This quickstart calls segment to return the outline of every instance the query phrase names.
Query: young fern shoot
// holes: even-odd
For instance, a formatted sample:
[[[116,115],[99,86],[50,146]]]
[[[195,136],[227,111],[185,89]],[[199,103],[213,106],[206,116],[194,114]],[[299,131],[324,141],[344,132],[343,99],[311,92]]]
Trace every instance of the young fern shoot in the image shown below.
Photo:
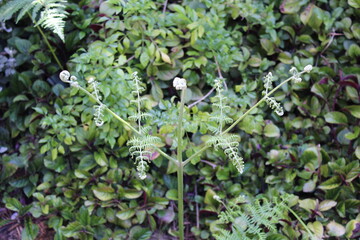
[[[142,121],[152,116],[146,112],[142,112],[142,103],[145,99],[141,97],[142,92],[145,91],[145,88],[139,77],[137,76],[137,72],[132,73],[132,80],[131,85],[133,90],[132,93],[136,99],[130,101],[137,106],[137,112],[128,118],[136,122],[137,122],[137,129],[140,134],[136,136],[129,140],[127,144],[131,146],[129,150],[132,156],[134,157],[137,164],[137,169],[140,179],[146,179],[146,173],[150,159],[151,154],[153,150],[154,145],[161,142],[159,137],[149,135],[148,133],[151,128],[142,126]]]
[[[215,85],[216,93],[214,106],[215,110],[211,115],[210,120],[216,123],[216,126],[209,125],[209,129],[216,135],[211,137],[207,142],[207,145],[212,146],[216,149],[221,149],[232,162],[239,172],[239,173],[243,173],[244,165],[243,159],[244,158],[240,157],[238,148],[240,139],[239,135],[231,134],[224,134],[223,129],[226,125],[232,123],[234,120],[227,116],[227,113],[230,109],[230,107],[226,105],[227,97],[223,95],[224,88],[223,90],[224,80],[225,79],[219,78],[215,80]]]

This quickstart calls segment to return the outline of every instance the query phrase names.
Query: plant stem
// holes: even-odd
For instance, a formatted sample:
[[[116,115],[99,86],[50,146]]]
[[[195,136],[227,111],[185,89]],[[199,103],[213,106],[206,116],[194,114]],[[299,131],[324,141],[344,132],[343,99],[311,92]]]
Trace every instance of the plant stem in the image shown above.
[[[183,119],[184,105],[185,93],[186,89],[184,89],[181,93],[181,98],[180,107],[177,136],[178,139],[177,144],[178,144],[177,149],[178,171],[177,170],[178,192],[178,220],[179,234],[179,238],[180,240],[184,240],[184,211],[183,194],[184,196],[183,189],[183,167],[184,167],[182,163],[182,152],[183,148],[182,147],[183,129],[182,125]]]
[[[290,77],[277,86],[268,93],[260,100],[253,106],[236,120],[233,124],[221,133],[220,135],[226,134],[227,133],[232,129],[243,119],[249,114],[257,107],[263,102],[265,101],[267,97],[268,97],[281,87],[281,86],[290,81],[294,78],[292,77]],[[200,149],[200,150],[196,152],[186,160],[182,163],[184,167],[187,163],[188,163],[194,158],[211,146],[205,146]],[[304,71],[303,71],[298,74],[300,75],[304,73]]]
[[[103,108],[119,121],[124,125],[130,129],[130,130],[139,135],[140,135],[140,132],[136,129],[129,123],[114,112],[110,109],[104,104],[100,101],[92,94],[84,88],[80,86],[77,86],[78,90],[79,89],[88,95],[88,96],[99,104],[104,106],[106,108]],[[164,152],[158,147],[154,145],[154,148],[163,156],[174,163],[174,164],[178,165],[178,164],[177,160],[173,158]]]
[[[42,36],[42,37],[50,51],[59,67],[61,70],[65,70],[64,69],[58,58],[55,53],[55,51],[52,47],[43,31],[42,30],[37,24],[35,20],[32,18],[31,14],[27,13],[30,18],[34,24],[35,25]]]
[[[289,207],[286,208],[297,218],[297,219],[305,229],[308,233],[310,235],[311,239],[316,240],[315,236],[312,234],[310,230],[307,226],[297,214]]]

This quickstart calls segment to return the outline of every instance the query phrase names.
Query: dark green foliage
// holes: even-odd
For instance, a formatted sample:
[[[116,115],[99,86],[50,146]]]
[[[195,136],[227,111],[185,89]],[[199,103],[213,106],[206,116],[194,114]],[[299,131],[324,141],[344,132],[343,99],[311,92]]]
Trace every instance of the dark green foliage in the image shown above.
[[[125,1],[105,1],[100,7],[90,3],[96,1],[69,1],[64,46],[55,38],[49,38],[61,59],[83,84],[93,76],[99,83],[99,90],[105,104],[125,119],[137,112],[128,79],[133,71],[137,70],[148,90],[144,92],[142,111],[152,115],[153,119],[143,119],[142,124],[152,126],[151,133],[162,139],[162,149],[170,153],[177,147],[173,134],[177,119],[177,94],[172,88],[170,81],[176,76],[188,79],[186,101],[188,106],[209,92],[219,76],[218,67],[227,85],[227,104],[230,108],[226,115],[229,119],[236,119],[264,95],[263,79],[269,72],[273,72],[273,86],[286,77],[292,65],[299,70],[310,63],[315,69],[299,83],[286,84],[272,97],[283,106],[284,115],[280,118],[264,104],[259,108],[266,111],[254,111],[239,123],[231,134],[241,137],[241,143],[236,148],[244,159],[244,172],[241,176],[223,151],[208,150],[185,168],[185,202],[188,239],[210,239],[221,228],[216,220],[223,207],[212,198],[215,193],[228,200],[243,194],[250,196],[261,195],[272,201],[283,192],[291,193],[299,197],[291,202],[292,208],[319,238],[357,239],[359,235],[359,159],[360,155],[359,128],[359,7],[354,0],[300,1],[224,1],[169,1],[163,14],[165,1]],[[31,207],[21,226],[42,218],[55,233],[57,239],[66,238],[63,233],[77,237],[103,239],[149,239],[152,233],[154,239],[165,239],[174,233],[176,186],[173,164],[155,153],[151,156],[151,167],[144,181],[138,179],[127,143],[130,138],[129,131],[105,114],[102,129],[95,128],[93,104],[89,98],[59,84],[58,70],[40,36],[29,21],[21,21],[16,26],[14,17],[6,22],[6,26],[14,28],[11,33],[0,31],[0,53],[8,46],[16,50],[16,74],[10,78],[0,71],[0,188],[1,208],[5,208],[9,197]],[[212,134],[210,125],[211,101],[216,102],[215,93],[185,112],[185,156],[190,157]],[[304,239],[309,238],[296,218],[289,213],[287,221],[277,225],[276,234],[269,234],[268,239]],[[86,217],[85,205],[92,220],[88,225],[79,220]],[[104,223],[100,225],[93,224],[95,220]],[[87,233],[77,230],[85,228]]]

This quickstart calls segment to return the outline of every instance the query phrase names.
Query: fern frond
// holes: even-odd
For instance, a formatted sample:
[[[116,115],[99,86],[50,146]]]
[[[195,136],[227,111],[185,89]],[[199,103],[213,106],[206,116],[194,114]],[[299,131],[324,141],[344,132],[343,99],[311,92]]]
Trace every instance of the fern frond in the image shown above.
[[[240,157],[238,149],[240,138],[238,135],[230,134],[225,134],[227,135],[216,136],[212,136],[207,142],[208,145],[212,146],[216,149],[220,149],[223,150],[232,163],[237,169],[240,173],[242,173],[244,168],[244,164],[243,159],[244,158]]]
[[[11,0],[4,5],[0,9],[0,22],[10,19],[15,13],[20,12],[16,20],[18,21],[28,12],[32,11],[32,18],[34,22],[35,26],[40,26],[46,29],[49,29],[60,37],[63,42],[64,40],[64,29],[65,23],[64,19],[66,18],[68,13],[65,11],[67,0]]]
[[[4,5],[0,8],[0,22],[3,22],[10,19],[16,13],[20,10],[27,6],[31,6],[34,0],[11,0],[13,1],[9,1]]]
[[[130,120],[136,121],[141,120],[139,121],[144,120],[148,118],[151,118],[152,116],[151,114],[147,113],[139,112],[141,113],[137,113],[129,117]]]
[[[137,137],[134,137],[130,140],[128,141],[127,145],[130,145],[129,151],[131,155],[131,156],[135,157],[135,161],[137,165],[137,168],[138,174],[141,179],[145,179],[146,177],[146,172],[148,165],[147,161],[148,163],[150,160],[150,156],[153,150],[154,145],[161,142],[159,137],[148,135],[141,135]]]
[[[276,98],[266,96],[266,98],[265,100],[268,105],[271,109],[275,109],[275,112],[280,116],[282,116],[284,113],[283,109],[280,104],[274,99]],[[271,89],[273,89],[272,83],[273,81],[273,76],[271,72],[269,72],[264,78],[264,83],[265,91],[263,91],[263,94],[267,95]]]
[[[216,90],[217,93],[213,100],[216,101],[212,104],[215,110],[211,115],[209,119],[210,119],[210,121],[216,122],[218,126],[217,128],[211,128],[210,126],[210,130],[215,134],[221,134],[222,130],[225,125],[234,122],[232,121],[234,120],[227,116],[227,113],[230,109],[230,107],[226,105],[227,99],[228,98],[221,93],[224,91],[223,87],[224,81],[225,80],[220,78],[215,80],[215,84],[214,86]]]
[[[276,199],[272,202],[271,202],[264,198],[258,199],[250,203],[240,205],[238,200],[229,203],[229,206],[226,206],[226,211],[220,213],[219,217],[219,221],[226,224],[231,223],[232,225],[232,232],[222,230],[216,236],[217,240],[247,239],[256,240],[265,240],[268,234],[267,232],[272,233],[277,232],[276,224],[278,224],[280,220],[286,218],[287,208],[287,204],[289,199],[289,195],[283,195],[281,202]]]

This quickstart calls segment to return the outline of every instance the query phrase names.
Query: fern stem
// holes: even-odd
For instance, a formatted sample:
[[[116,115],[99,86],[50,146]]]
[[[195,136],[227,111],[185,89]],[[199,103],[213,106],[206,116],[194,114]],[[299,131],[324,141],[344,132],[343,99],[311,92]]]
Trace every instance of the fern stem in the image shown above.
[[[310,235],[311,239],[316,240],[315,236],[312,234],[310,230],[307,226],[302,220],[290,207],[286,206],[286,207],[288,210],[289,211],[293,214],[305,229],[308,233]]]
[[[32,18],[31,14],[27,12],[28,15],[38,30],[42,36],[42,37],[50,51],[54,58],[57,63],[57,64],[61,70],[65,70],[64,69],[58,58],[55,53],[55,51],[52,47],[47,38],[45,34],[39,26],[38,26],[36,21]]]
[[[141,106],[140,97],[140,93],[138,90],[137,95],[137,100],[138,98],[137,107],[139,116],[138,121],[138,128],[141,133]]]
[[[241,116],[229,127],[220,134],[221,135],[228,133],[231,130],[242,120],[250,113],[256,108],[263,102],[272,94],[282,86],[293,79],[293,76],[292,76],[281,83],[273,89],[268,93],[260,100],[253,106]],[[183,167],[184,166],[189,163],[192,159],[196,157],[210,147],[211,146],[206,146],[206,145],[196,152],[182,163]],[[299,73],[299,76],[304,73],[306,72],[304,71],[303,71]]]
[[[183,119],[184,105],[185,93],[186,89],[184,89],[181,93],[181,98],[179,114],[178,129],[177,136],[178,140],[177,145],[178,143],[177,150],[178,169],[177,173],[178,191],[178,218],[179,234],[179,238],[180,240],[184,240],[184,211],[183,194],[184,196],[183,189],[183,173],[182,154],[183,149],[182,147],[183,129],[182,125]]]
[[[119,121],[124,125],[130,129],[130,130],[139,135],[142,134],[129,123],[114,112],[110,109],[104,104],[99,100],[92,94],[84,88],[80,86],[77,86],[78,90],[79,89],[85,93],[92,99],[98,103],[99,105],[103,105],[105,110],[108,112]],[[178,166],[178,164],[177,160],[173,158],[164,152],[158,147],[154,145],[154,147],[156,150],[158,152],[164,157],[171,161],[177,166]]]

